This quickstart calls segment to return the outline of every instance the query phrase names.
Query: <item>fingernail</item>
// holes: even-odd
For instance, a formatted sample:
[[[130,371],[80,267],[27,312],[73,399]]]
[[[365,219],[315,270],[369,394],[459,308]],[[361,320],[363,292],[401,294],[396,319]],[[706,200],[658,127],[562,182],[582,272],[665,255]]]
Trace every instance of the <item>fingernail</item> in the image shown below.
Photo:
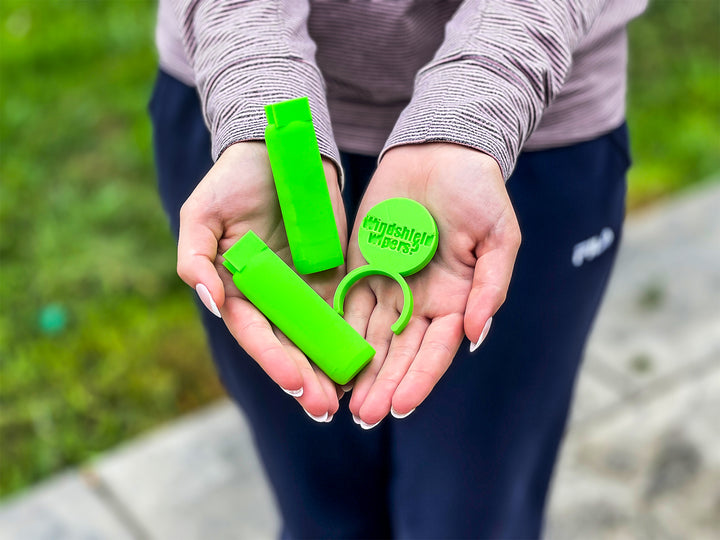
[[[348,383],[348,384],[341,386],[342,390],[346,393],[353,389],[353,383]]]
[[[294,390],[289,390],[282,387],[280,388],[286,393],[293,397],[300,397],[303,395],[304,389],[303,387],[298,388],[300,389]]]
[[[373,424],[369,424],[361,420],[360,421],[360,427],[361,425],[362,429],[367,430],[371,429],[377,426],[381,421],[379,421]]]
[[[325,422],[328,423],[330,423],[332,420],[334,416],[335,415],[330,415]]]
[[[306,410],[305,411],[306,413],[309,417],[317,422],[321,423],[325,423],[327,421],[328,417],[328,413],[326,411],[323,415],[317,416],[313,415]]]
[[[492,321],[492,317],[490,317],[485,324],[480,336],[477,342],[470,344],[470,353],[474,352],[480,345],[486,337],[489,331]]]
[[[362,421],[361,422],[360,418],[353,414],[352,416],[353,420],[356,424],[360,425]]]
[[[205,285],[201,283],[196,285],[196,291],[200,299],[207,309],[217,317],[221,319],[221,315],[209,291]]]
[[[411,409],[411,410],[404,414],[401,414],[396,411],[395,411],[394,407],[391,406],[391,412],[392,416],[398,419],[402,419],[405,418],[415,411],[415,408]]]

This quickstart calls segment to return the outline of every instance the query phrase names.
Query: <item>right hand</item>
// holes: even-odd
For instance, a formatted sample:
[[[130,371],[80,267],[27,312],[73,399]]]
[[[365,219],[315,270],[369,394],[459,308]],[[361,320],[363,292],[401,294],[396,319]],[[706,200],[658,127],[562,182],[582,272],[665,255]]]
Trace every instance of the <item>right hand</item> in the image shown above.
[[[492,157],[475,149],[452,143],[440,142],[396,146],[385,154],[367,188],[360,205],[348,255],[348,267],[352,269],[366,263],[356,241],[363,217],[377,203],[393,197],[407,197],[420,203],[430,211],[438,226],[439,242],[436,254],[423,270],[407,278],[414,296],[414,308],[408,327],[399,335],[393,334],[390,327],[399,314],[404,302],[400,289],[392,280],[370,278],[355,286],[348,297],[346,310],[348,322],[367,338],[376,351],[374,358],[356,378],[349,409],[366,430],[375,425],[390,413],[403,418],[423,402],[450,366],[465,334],[471,343],[478,344],[486,335],[492,317],[502,304],[506,296],[520,242],[520,229],[498,164]]]
[[[213,312],[213,302],[231,333],[240,345],[282,389],[294,394],[302,390],[302,395],[296,398],[309,415],[318,418],[331,418],[338,408],[342,391],[251,304],[233,284],[231,274],[223,267],[221,255],[251,228],[276,253],[292,267],[292,261],[266,148],[262,142],[241,142],[228,147],[186,201],[181,209],[177,271],[182,280],[197,291],[200,284],[209,292],[210,300],[200,286],[199,292],[202,302]],[[347,246],[347,226],[335,168],[330,161],[323,159],[323,165],[344,252]],[[324,299],[331,300],[337,285],[346,272],[343,267],[303,277]]]

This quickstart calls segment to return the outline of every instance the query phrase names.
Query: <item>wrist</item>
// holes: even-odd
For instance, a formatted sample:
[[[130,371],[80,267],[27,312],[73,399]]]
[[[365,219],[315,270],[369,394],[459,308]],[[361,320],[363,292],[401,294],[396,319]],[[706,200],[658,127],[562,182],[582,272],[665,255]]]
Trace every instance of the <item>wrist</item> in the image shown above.
[[[404,177],[411,178],[423,177],[430,179],[440,179],[445,176],[454,176],[449,172],[458,172],[464,176],[470,176],[497,179],[503,183],[502,168],[494,157],[480,150],[460,144],[445,142],[408,144],[392,147],[383,154],[379,168],[392,170]],[[442,173],[447,170],[447,174]]]

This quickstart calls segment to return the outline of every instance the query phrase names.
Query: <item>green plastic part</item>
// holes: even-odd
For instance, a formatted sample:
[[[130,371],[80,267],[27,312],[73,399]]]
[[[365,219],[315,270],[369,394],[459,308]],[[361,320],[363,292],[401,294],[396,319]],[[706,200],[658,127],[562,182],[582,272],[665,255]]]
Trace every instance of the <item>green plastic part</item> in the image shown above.
[[[416,201],[406,198],[391,198],[379,203],[369,210],[362,222],[358,234],[359,248],[367,262],[375,267],[391,272],[396,272],[404,276],[412,275],[425,267],[435,254],[438,244],[438,230],[434,219],[427,209]]]
[[[399,335],[406,327],[412,315],[413,307],[414,303],[411,291],[406,281],[399,273],[386,271],[369,265],[365,265],[350,272],[340,283],[335,293],[333,305],[336,312],[340,315],[344,315],[344,304],[345,298],[350,288],[358,281],[371,275],[383,275],[391,278],[397,281],[401,287],[404,300],[402,312],[391,328],[394,333]]]
[[[308,274],[334,268],[343,264],[344,259],[338,231],[320,154],[307,97],[266,105],[265,109],[269,125],[265,131],[265,139],[284,223],[295,268],[300,274]]]
[[[362,278],[372,275],[382,275],[393,278],[400,284],[403,294],[403,310],[391,329],[396,334],[400,334],[409,323],[414,305],[411,289],[403,277],[414,274],[426,266],[435,254],[438,246],[438,229],[435,220],[426,208],[416,201],[406,198],[392,198],[381,202],[371,208],[363,219],[358,234],[359,249],[369,264],[352,270],[341,282],[336,290],[333,305],[335,310],[342,316],[345,298],[350,288]]]
[[[240,291],[310,359],[335,382],[341,385],[348,383],[372,358],[375,352],[371,345],[338,314],[252,231],[249,231],[224,253],[224,265],[233,275],[233,281]]]

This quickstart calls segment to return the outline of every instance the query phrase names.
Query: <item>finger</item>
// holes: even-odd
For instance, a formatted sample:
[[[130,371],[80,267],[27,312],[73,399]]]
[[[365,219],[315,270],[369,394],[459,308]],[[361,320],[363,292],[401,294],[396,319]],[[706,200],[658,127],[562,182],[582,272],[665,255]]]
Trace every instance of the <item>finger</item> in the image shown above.
[[[391,343],[393,334],[391,328],[398,316],[398,311],[387,304],[377,304],[369,319],[366,335],[366,339],[375,350],[375,354],[372,360],[360,373],[355,380],[352,397],[349,404],[349,408],[354,415],[359,417],[360,408],[384,362]]]
[[[222,282],[214,265],[218,248],[218,241],[222,233],[217,224],[209,221],[202,211],[189,200],[183,206],[180,213],[180,224],[178,246],[177,272],[181,279],[190,286],[195,289],[206,307],[217,316],[225,301],[225,294]]]
[[[370,317],[376,306],[376,298],[370,287],[365,283],[359,283],[351,288],[344,305],[344,319],[362,336],[366,336]]]
[[[367,333],[369,321],[377,303],[377,298],[371,286],[372,278],[366,278],[352,287],[347,294],[343,307],[343,318],[362,336],[367,337]],[[347,252],[347,272],[349,273],[353,270],[366,264],[364,259],[357,248],[357,231],[353,231],[353,235],[351,239]]]
[[[339,388],[316,364],[311,364],[317,379],[326,397],[328,418],[326,420],[328,423],[339,408],[339,403],[338,392]]]
[[[375,424],[384,418],[391,410],[392,399],[395,391],[415,359],[430,323],[424,318],[414,316],[401,334],[393,337],[387,356],[375,378],[372,385],[360,407],[359,417],[367,424]]]
[[[428,327],[417,355],[407,372],[398,386],[392,399],[392,408],[400,416],[406,415],[419,405],[426,398],[445,372],[451,363],[463,338],[463,316],[459,312],[434,319]]]
[[[322,374],[292,342],[283,334],[276,330],[278,340],[284,347],[288,355],[295,363],[302,377],[302,384],[303,392],[296,399],[310,417],[319,422],[324,422],[332,414],[337,410],[329,398],[327,389],[323,384],[319,375]],[[332,401],[337,401],[333,391]]]
[[[489,329],[489,320],[505,301],[520,241],[519,229],[515,226],[508,229],[491,242],[495,245],[480,253],[475,265],[472,288],[469,295],[465,313],[464,324],[465,333],[475,349],[479,344]]]
[[[301,398],[305,393],[304,378],[296,360],[276,336],[269,322],[251,303],[244,299],[234,297],[227,300],[222,312],[226,325],[238,343],[282,389],[291,394],[302,392]]]
[[[354,384],[355,380],[354,378],[346,384],[338,387],[338,399],[341,399],[346,394],[352,391]]]

